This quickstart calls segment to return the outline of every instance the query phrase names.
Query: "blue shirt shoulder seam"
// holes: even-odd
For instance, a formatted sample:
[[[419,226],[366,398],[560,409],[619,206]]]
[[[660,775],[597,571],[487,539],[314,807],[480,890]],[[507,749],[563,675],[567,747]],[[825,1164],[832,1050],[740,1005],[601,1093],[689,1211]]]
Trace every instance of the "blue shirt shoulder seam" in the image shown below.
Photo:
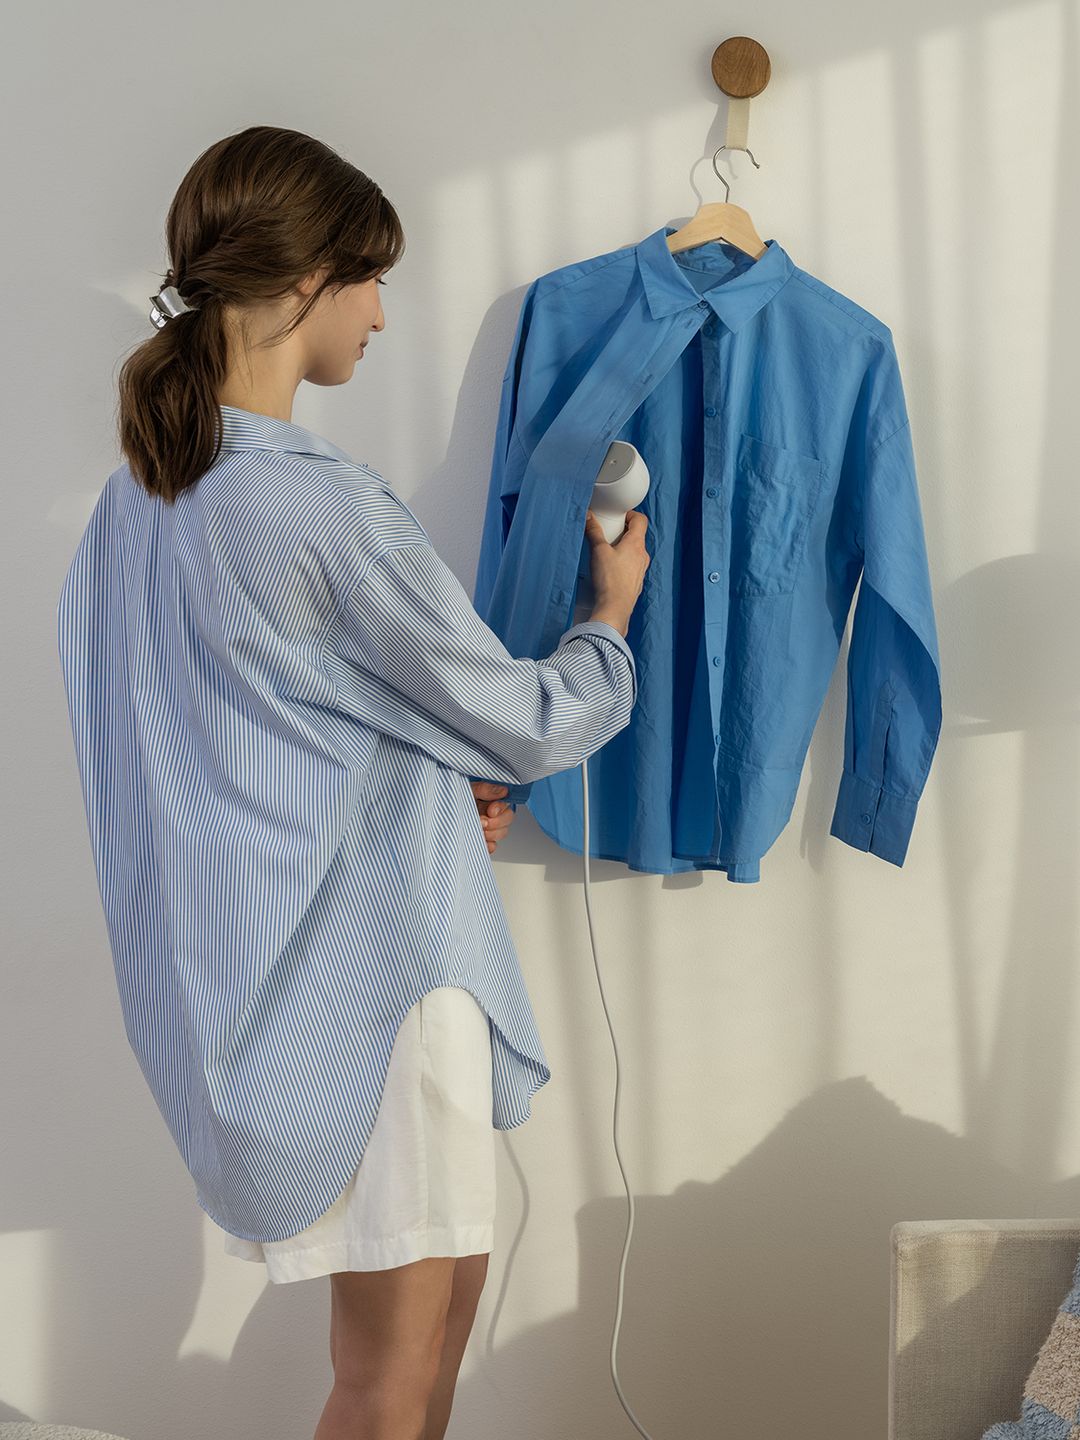
[[[596,263],[586,270],[578,267],[589,265],[588,261],[574,263],[569,267],[558,267],[535,280],[537,298],[557,294],[560,290],[605,270],[610,265],[626,258],[627,252],[633,253],[635,247],[627,247],[612,253],[606,260],[596,256]],[[565,268],[577,269],[579,273],[569,276],[555,284],[555,280]]]
[[[875,444],[868,456],[871,460],[886,443],[905,430],[910,428],[910,417],[900,423],[888,434]]]
[[[836,291],[820,280],[795,266],[789,278],[797,278],[805,287],[836,308],[847,318],[859,325],[873,339],[884,345],[888,343],[891,332],[884,322],[856,302]]]

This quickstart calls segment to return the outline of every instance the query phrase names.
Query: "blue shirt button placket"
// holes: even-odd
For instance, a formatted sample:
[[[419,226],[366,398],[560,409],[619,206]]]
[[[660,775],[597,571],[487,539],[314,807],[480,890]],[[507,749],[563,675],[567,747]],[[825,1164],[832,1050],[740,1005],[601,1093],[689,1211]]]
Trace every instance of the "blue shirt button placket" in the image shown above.
[[[709,532],[717,528],[712,515],[706,514],[702,518],[703,559],[707,562],[709,558]],[[710,444],[709,432],[707,428],[704,443],[704,452],[706,459],[706,471],[710,468],[710,450],[716,447]],[[720,571],[713,569],[706,572],[709,583],[716,584],[722,576]],[[704,408],[704,416],[708,419],[716,418],[717,412],[715,406],[709,405]],[[711,485],[706,488],[705,494],[709,498],[716,498],[720,492],[717,486]],[[713,655],[712,660],[713,667],[719,667],[723,662],[722,655]],[[709,600],[707,595],[705,604],[708,608]]]
[[[713,636],[723,636],[727,628],[720,608],[727,604],[727,595],[714,589],[722,576],[722,571],[716,567],[723,550],[722,527],[724,522],[723,511],[717,504],[702,504],[701,520],[702,558],[707,581],[704,600],[707,643]],[[703,453],[705,474],[721,475],[720,452],[716,405],[708,404],[703,407]],[[718,393],[715,346],[710,347],[704,334],[702,348],[702,368],[705,393]],[[714,727],[718,721],[723,677],[718,674],[710,689]],[[712,858],[718,862],[721,853],[723,825],[719,812],[716,818],[716,842]],[[710,484],[703,490],[707,501],[716,501],[722,493],[720,485]],[[714,671],[720,672],[726,659],[723,652],[711,655],[711,666]],[[714,742],[720,744],[720,730],[714,730]],[[702,300],[699,309],[710,309],[708,302]]]

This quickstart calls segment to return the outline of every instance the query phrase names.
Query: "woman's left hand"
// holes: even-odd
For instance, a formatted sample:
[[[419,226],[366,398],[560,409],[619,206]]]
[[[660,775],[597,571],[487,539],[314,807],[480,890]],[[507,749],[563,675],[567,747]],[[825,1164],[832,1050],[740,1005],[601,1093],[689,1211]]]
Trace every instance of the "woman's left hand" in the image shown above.
[[[469,781],[477,802],[478,809],[489,853],[493,853],[498,842],[504,838],[515,815],[514,810],[507,804],[501,802],[500,797],[507,793],[507,786],[498,782]]]

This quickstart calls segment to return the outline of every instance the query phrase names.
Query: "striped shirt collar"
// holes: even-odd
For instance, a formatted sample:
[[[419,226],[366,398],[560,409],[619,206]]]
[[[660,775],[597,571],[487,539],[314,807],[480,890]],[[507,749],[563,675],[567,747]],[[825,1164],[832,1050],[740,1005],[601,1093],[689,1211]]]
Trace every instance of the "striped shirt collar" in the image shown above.
[[[263,450],[278,450],[327,456],[353,465],[357,464],[349,454],[323,437],[293,422],[221,403],[222,450],[254,449]]]

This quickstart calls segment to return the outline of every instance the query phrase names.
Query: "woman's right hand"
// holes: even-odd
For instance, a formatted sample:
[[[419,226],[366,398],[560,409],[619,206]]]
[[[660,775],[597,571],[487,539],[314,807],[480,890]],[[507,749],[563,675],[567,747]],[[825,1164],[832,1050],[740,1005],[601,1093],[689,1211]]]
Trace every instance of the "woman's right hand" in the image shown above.
[[[645,574],[651,561],[645,545],[647,518],[641,511],[631,510],[626,513],[626,527],[614,544],[609,544],[593,511],[589,509],[586,516],[585,533],[591,545],[591,574],[595,595],[594,611],[611,611],[623,617],[625,623],[619,627],[624,633],[643,586]]]

